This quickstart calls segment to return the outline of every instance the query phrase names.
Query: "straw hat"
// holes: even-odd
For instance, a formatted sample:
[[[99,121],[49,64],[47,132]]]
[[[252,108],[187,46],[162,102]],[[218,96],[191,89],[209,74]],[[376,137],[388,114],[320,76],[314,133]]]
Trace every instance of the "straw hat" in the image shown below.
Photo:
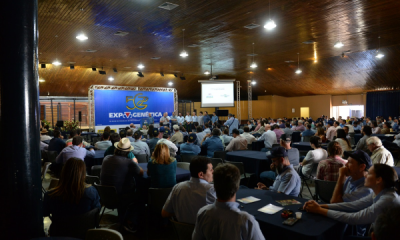
[[[43,128],[45,129],[41,129],[43,130],[39,133],[44,134],[48,133],[47,129]]]
[[[132,151],[134,148],[131,144],[130,140],[127,138],[123,138],[118,142],[114,143],[115,148],[119,149],[117,150],[126,151]]]

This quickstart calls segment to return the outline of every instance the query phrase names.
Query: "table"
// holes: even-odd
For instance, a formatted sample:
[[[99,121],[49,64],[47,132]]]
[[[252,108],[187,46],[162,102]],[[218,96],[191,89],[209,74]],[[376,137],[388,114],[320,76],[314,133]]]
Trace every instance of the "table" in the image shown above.
[[[400,175],[400,167],[394,167],[395,170],[398,175],[399,177]]]
[[[311,147],[311,146],[310,142],[295,142],[297,143],[292,143],[291,147],[293,148],[297,148],[300,151],[307,151],[314,150]],[[326,150],[327,148],[327,144],[321,144],[322,148]]]
[[[48,145],[49,144],[51,140],[43,140],[42,142]],[[68,140],[66,139],[61,139],[65,142]]]
[[[252,150],[255,151],[261,151],[262,148],[265,148],[264,141],[262,140],[260,141],[258,141],[252,142]]]
[[[95,150],[95,156],[93,157],[85,157],[84,162],[85,160],[86,169],[89,176],[91,174],[91,170],[92,166],[97,165],[102,165],[102,160],[103,162],[105,150]]]
[[[190,176],[190,171],[177,167],[176,170],[176,181],[177,183],[185,181],[190,180],[191,174]],[[147,175],[147,167],[148,163],[139,163],[138,165],[142,168],[144,172],[143,177],[145,179],[149,179],[152,178]]]
[[[292,142],[301,142],[301,135],[300,137],[301,132],[297,131],[294,131],[292,134]]]
[[[244,168],[246,173],[255,173],[258,179],[258,177],[261,172],[270,170],[270,166],[272,162],[271,160],[266,157],[266,153],[265,152],[255,151],[235,151],[231,152],[228,152],[226,155],[227,160],[230,161],[237,162],[241,162],[244,164]]]
[[[383,141],[384,140],[388,141],[393,142],[394,138],[394,135],[395,137],[396,133],[391,133],[389,134],[373,134],[370,136],[375,136],[379,138]],[[356,145],[361,138],[362,138],[362,134],[356,134],[354,135],[355,143]]]
[[[244,189],[240,189],[237,193],[237,199],[252,196],[261,199],[261,201],[248,204],[239,203],[243,206],[240,210],[245,211],[254,216],[258,222],[263,233],[266,239],[278,239],[315,240],[330,239],[334,240],[341,239],[340,236],[346,225],[324,216],[302,211],[302,219],[292,226],[284,225],[281,223],[285,220],[280,215],[282,210],[272,215],[267,214],[257,211],[261,208],[270,203],[277,206],[281,206],[275,200],[295,199],[303,204],[299,205],[290,205],[283,208],[285,209],[289,209],[295,212],[299,212],[298,208],[303,206],[307,200],[301,198],[289,196],[266,190]]]

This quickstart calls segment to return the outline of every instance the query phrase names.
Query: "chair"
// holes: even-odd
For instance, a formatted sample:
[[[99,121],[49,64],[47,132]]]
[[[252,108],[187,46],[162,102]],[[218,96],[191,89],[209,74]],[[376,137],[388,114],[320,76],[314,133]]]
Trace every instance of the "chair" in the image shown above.
[[[48,190],[50,190],[54,188],[58,185],[59,179],[55,178],[52,178],[49,185]]]
[[[41,180],[43,185],[43,182],[45,178],[45,177],[50,165],[53,163],[50,162],[46,162],[42,168],[42,178]],[[42,185],[42,189],[43,195],[46,191]]]
[[[252,150],[252,144],[248,144],[247,146],[247,150]]]
[[[226,159],[226,151],[218,151],[214,152],[214,153],[213,157],[216,158],[222,159],[224,162]]]
[[[54,163],[56,162],[56,157],[57,159],[58,153],[55,151],[47,151],[47,158],[49,162]]]
[[[304,188],[304,184],[306,186],[309,192],[311,197],[313,197],[313,195],[308,185],[307,180],[310,180],[311,178],[307,176],[305,176],[302,172],[302,166],[300,166],[297,171],[298,171],[298,173],[302,182],[301,187],[300,193],[299,196],[303,198],[302,193]],[[310,164],[312,164],[311,162]]]
[[[85,182],[88,184],[94,185],[94,183],[99,184],[100,182],[99,177],[97,176],[93,176],[87,175],[85,179]]]
[[[184,223],[179,222],[175,221],[172,219],[170,219],[171,224],[172,223],[175,234],[176,239],[181,240],[191,240],[193,231],[194,231],[195,225]]]
[[[225,161],[225,163],[229,163],[236,166],[236,168],[237,166],[239,170],[241,175],[241,179],[246,178],[247,178],[247,176],[245,172],[244,165],[242,162],[235,162]]]
[[[47,150],[41,150],[41,157],[43,160],[43,162],[49,162],[47,154]]]
[[[89,229],[87,233],[86,232],[86,236],[85,240],[123,240],[123,236],[117,231],[110,229]]]
[[[213,170],[214,169],[216,168],[218,164],[223,163],[223,160],[219,158],[210,158],[212,166],[213,166]]]
[[[190,163],[186,162],[177,162],[177,167],[187,170],[190,170]]]
[[[100,197],[100,201],[103,208],[103,210],[100,216],[98,223],[99,224],[106,208],[111,209],[113,210],[118,208],[120,200],[119,199],[116,188],[113,186],[107,186],[94,183],[94,187],[96,188],[98,192]]]
[[[356,144],[355,141],[355,137],[354,139],[355,133],[353,132],[351,133],[349,133],[350,138],[350,142],[352,146]]]
[[[89,229],[93,229],[96,227],[99,214],[99,208],[94,208],[94,209],[84,214],[64,219],[59,219],[55,220],[53,217],[52,222],[50,227],[49,232],[52,237],[58,236],[78,238],[81,239],[85,239],[86,234]]]
[[[147,154],[139,154],[134,156],[137,158],[139,164],[140,163],[146,163],[148,162],[148,158]]]
[[[148,202],[146,206],[147,210],[146,225],[146,235],[148,240],[149,219],[149,212],[150,210],[156,213],[160,216],[161,216],[161,212],[166,201],[172,190],[172,188],[149,188],[148,193]]]
[[[332,197],[334,189],[335,189],[336,183],[335,181],[325,181],[316,179],[315,182],[315,200],[318,201],[318,199],[319,199],[326,203],[330,203],[330,201]]]
[[[193,158],[198,156],[196,155],[190,155],[185,154],[181,155],[181,162],[186,162],[190,163]]]
[[[304,136],[306,137],[302,137],[302,141],[305,142],[310,142],[310,140],[311,136]]]
[[[91,167],[91,176],[97,176],[99,179],[100,177],[102,165],[95,165]]]

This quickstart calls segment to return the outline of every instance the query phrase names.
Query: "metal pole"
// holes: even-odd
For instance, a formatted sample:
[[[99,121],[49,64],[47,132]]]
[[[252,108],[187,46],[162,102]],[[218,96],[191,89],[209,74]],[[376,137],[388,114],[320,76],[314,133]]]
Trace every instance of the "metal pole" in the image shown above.
[[[74,121],[76,121],[75,110],[75,100],[77,99],[74,99]]]
[[[49,99],[51,100],[51,108],[52,122],[52,127],[54,130],[54,122],[53,107],[53,99]]]
[[[38,7],[38,0],[14,0],[2,2],[2,7],[0,11],[0,21],[4,23],[3,28],[4,33],[13,33],[13,37],[2,37],[2,46],[0,50],[1,57],[0,62],[1,96],[1,116],[0,131],[3,136],[9,136],[1,139],[1,149],[7,152],[6,161],[0,161],[0,168],[2,172],[0,179],[1,188],[0,201],[3,207],[1,217],[0,230],[2,239],[29,239],[44,236],[42,208],[41,175],[40,138],[40,116],[38,70],[38,27],[37,23]]]

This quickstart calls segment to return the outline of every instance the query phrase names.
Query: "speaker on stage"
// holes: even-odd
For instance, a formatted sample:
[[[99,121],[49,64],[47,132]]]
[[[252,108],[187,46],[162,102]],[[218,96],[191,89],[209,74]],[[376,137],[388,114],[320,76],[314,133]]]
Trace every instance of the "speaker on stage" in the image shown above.
[[[80,110],[78,114],[79,117],[78,118],[80,123],[82,120],[82,115]]]

